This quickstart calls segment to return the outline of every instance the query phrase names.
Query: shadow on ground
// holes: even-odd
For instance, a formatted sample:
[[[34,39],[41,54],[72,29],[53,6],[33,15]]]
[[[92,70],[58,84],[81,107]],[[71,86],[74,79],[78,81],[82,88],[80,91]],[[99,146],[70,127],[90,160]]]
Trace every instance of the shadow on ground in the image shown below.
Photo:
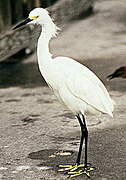
[[[121,126],[119,127],[114,127],[110,129],[100,130],[99,131],[90,133],[89,138],[89,149],[88,153],[89,163],[96,167],[96,171],[94,172],[93,173],[93,179],[101,180],[101,178],[105,178],[105,180],[118,179],[124,180],[126,176],[125,171],[125,165],[126,161],[125,154],[125,139],[126,135],[125,126]],[[43,149],[43,150],[32,152],[27,157],[33,160],[39,160],[39,162],[38,166],[52,166],[53,170],[57,170],[59,164],[75,164],[77,155],[77,152],[75,151],[60,150],[54,149]],[[61,155],[60,156],[58,152],[70,152],[71,154],[72,155],[65,156]],[[71,136],[71,134],[67,140],[69,145],[69,138],[73,138]],[[84,178],[83,174],[79,179],[83,179]],[[84,160],[84,155],[83,158]]]
[[[69,164],[71,162],[73,165],[75,162],[75,157],[77,156],[77,152],[64,150],[50,149],[46,149],[42,150],[30,153],[28,156],[28,158],[35,160],[42,160],[42,164],[38,164],[40,165],[44,165],[48,166],[46,165],[54,166],[54,167],[58,165],[59,164]],[[62,155],[64,152],[64,154],[67,153],[71,155]]]
[[[38,69],[38,67],[37,63],[33,62],[28,62],[30,63],[12,63],[0,64],[0,88],[6,88],[19,86],[20,87],[29,88],[33,88],[39,86],[46,86],[46,84],[40,73]]]

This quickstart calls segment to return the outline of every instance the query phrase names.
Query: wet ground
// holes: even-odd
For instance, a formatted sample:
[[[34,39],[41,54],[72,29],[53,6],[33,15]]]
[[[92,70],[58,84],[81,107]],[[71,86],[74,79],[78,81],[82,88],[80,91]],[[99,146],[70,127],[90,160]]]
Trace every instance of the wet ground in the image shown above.
[[[60,105],[42,78],[39,72],[36,59],[36,54],[21,63],[17,64],[8,64],[0,65],[0,160],[0,180],[59,180],[68,179],[65,174],[57,172],[57,165],[60,164],[75,163],[79,144],[80,130],[77,120],[73,116],[66,108]],[[114,118],[104,115],[100,117],[87,117],[87,121],[89,132],[89,148],[88,153],[89,161],[98,168],[96,170],[92,175],[92,179],[97,180],[126,180],[126,174],[126,102],[126,80],[119,79],[108,82],[106,80],[106,76],[112,72],[115,68],[125,64],[126,54],[126,49],[124,39],[126,36],[121,30],[125,27],[125,21],[123,21],[123,15],[125,14],[125,5],[123,0],[119,2],[117,1],[111,1],[109,5],[107,0],[103,4],[99,1],[96,5],[96,13],[88,19],[75,22],[68,26],[64,32],[60,35],[58,39],[52,42],[52,47],[55,54],[61,54],[71,56],[78,60],[82,63],[86,65],[96,73],[104,82],[112,97],[116,103],[114,114]],[[88,179],[85,175],[75,178],[78,179]],[[119,17],[122,21],[116,21]],[[103,10],[98,12],[99,7]],[[114,35],[113,31],[116,31],[116,35]],[[117,11],[121,8],[120,13]],[[67,45],[65,39],[68,40]],[[109,26],[104,23],[109,23]],[[117,14],[115,17],[113,13]],[[79,38],[81,34],[83,37]]]

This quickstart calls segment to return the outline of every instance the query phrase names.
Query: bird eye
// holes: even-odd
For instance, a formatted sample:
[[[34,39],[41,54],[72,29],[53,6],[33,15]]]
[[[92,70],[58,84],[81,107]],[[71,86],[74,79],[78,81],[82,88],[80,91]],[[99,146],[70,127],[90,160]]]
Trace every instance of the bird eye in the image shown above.
[[[28,18],[35,20],[40,16],[31,16]]]

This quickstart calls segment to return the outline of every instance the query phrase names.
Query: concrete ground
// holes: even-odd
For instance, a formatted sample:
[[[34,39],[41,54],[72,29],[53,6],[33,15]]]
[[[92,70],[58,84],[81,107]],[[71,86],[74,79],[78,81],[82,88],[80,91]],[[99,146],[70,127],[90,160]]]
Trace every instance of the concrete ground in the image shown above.
[[[66,108],[60,105],[42,78],[38,70],[35,54],[24,62],[17,64],[0,65],[0,180],[63,180],[68,178],[65,174],[57,172],[57,164],[75,163],[79,144],[80,130],[77,120],[73,116]],[[112,0],[104,1],[98,1],[95,6],[95,11],[93,15],[85,20],[81,19],[68,25],[64,31],[57,39],[52,42],[52,47],[54,54],[70,56],[77,59],[95,72],[104,82],[112,97],[116,103],[114,114],[114,118],[104,115],[97,117],[87,117],[87,121],[89,132],[89,139],[88,158],[91,163],[97,167],[96,171],[92,173],[92,180],[126,180],[126,134],[126,100],[126,80],[117,79],[107,83],[106,76],[121,65],[125,65],[126,49],[125,42],[126,36],[125,32],[126,26],[125,20],[126,10],[126,4],[124,0],[117,1]],[[84,175],[75,178],[78,179],[89,179]]]

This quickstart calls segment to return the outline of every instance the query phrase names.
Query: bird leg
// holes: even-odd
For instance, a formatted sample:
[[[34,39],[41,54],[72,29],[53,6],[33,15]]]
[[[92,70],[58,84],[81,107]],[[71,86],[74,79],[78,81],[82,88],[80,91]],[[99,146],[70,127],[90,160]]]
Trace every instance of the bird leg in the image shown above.
[[[84,174],[86,174],[89,178],[90,176],[90,171],[93,171],[95,168],[90,165],[92,164],[87,163],[87,151],[88,135],[88,131],[86,125],[84,116],[82,114],[83,122],[82,121],[79,114],[78,116],[77,114],[77,117],[81,127],[81,137],[79,150],[77,158],[76,163],[75,165],[59,165],[60,169],[61,167],[62,169],[57,170],[61,172],[68,171],[68,176],[69,174],[71,178],[74,177]],[[81,155],[83,144],[84,138],[85,140],[85,162],[84,164],[80,164]]]
[[[76,162],[78,164],[80,164],[81,155],[82,149],[84,139],[85,137],[85,168],[87,165],[87,149],[88,135],[88,131],[86,125],[84,116],[82,114],[83,119],[83,123],[79,115],[77,117],[81,127],[81,131],[82,135],[81,133],[81,138],[79,150]]]

